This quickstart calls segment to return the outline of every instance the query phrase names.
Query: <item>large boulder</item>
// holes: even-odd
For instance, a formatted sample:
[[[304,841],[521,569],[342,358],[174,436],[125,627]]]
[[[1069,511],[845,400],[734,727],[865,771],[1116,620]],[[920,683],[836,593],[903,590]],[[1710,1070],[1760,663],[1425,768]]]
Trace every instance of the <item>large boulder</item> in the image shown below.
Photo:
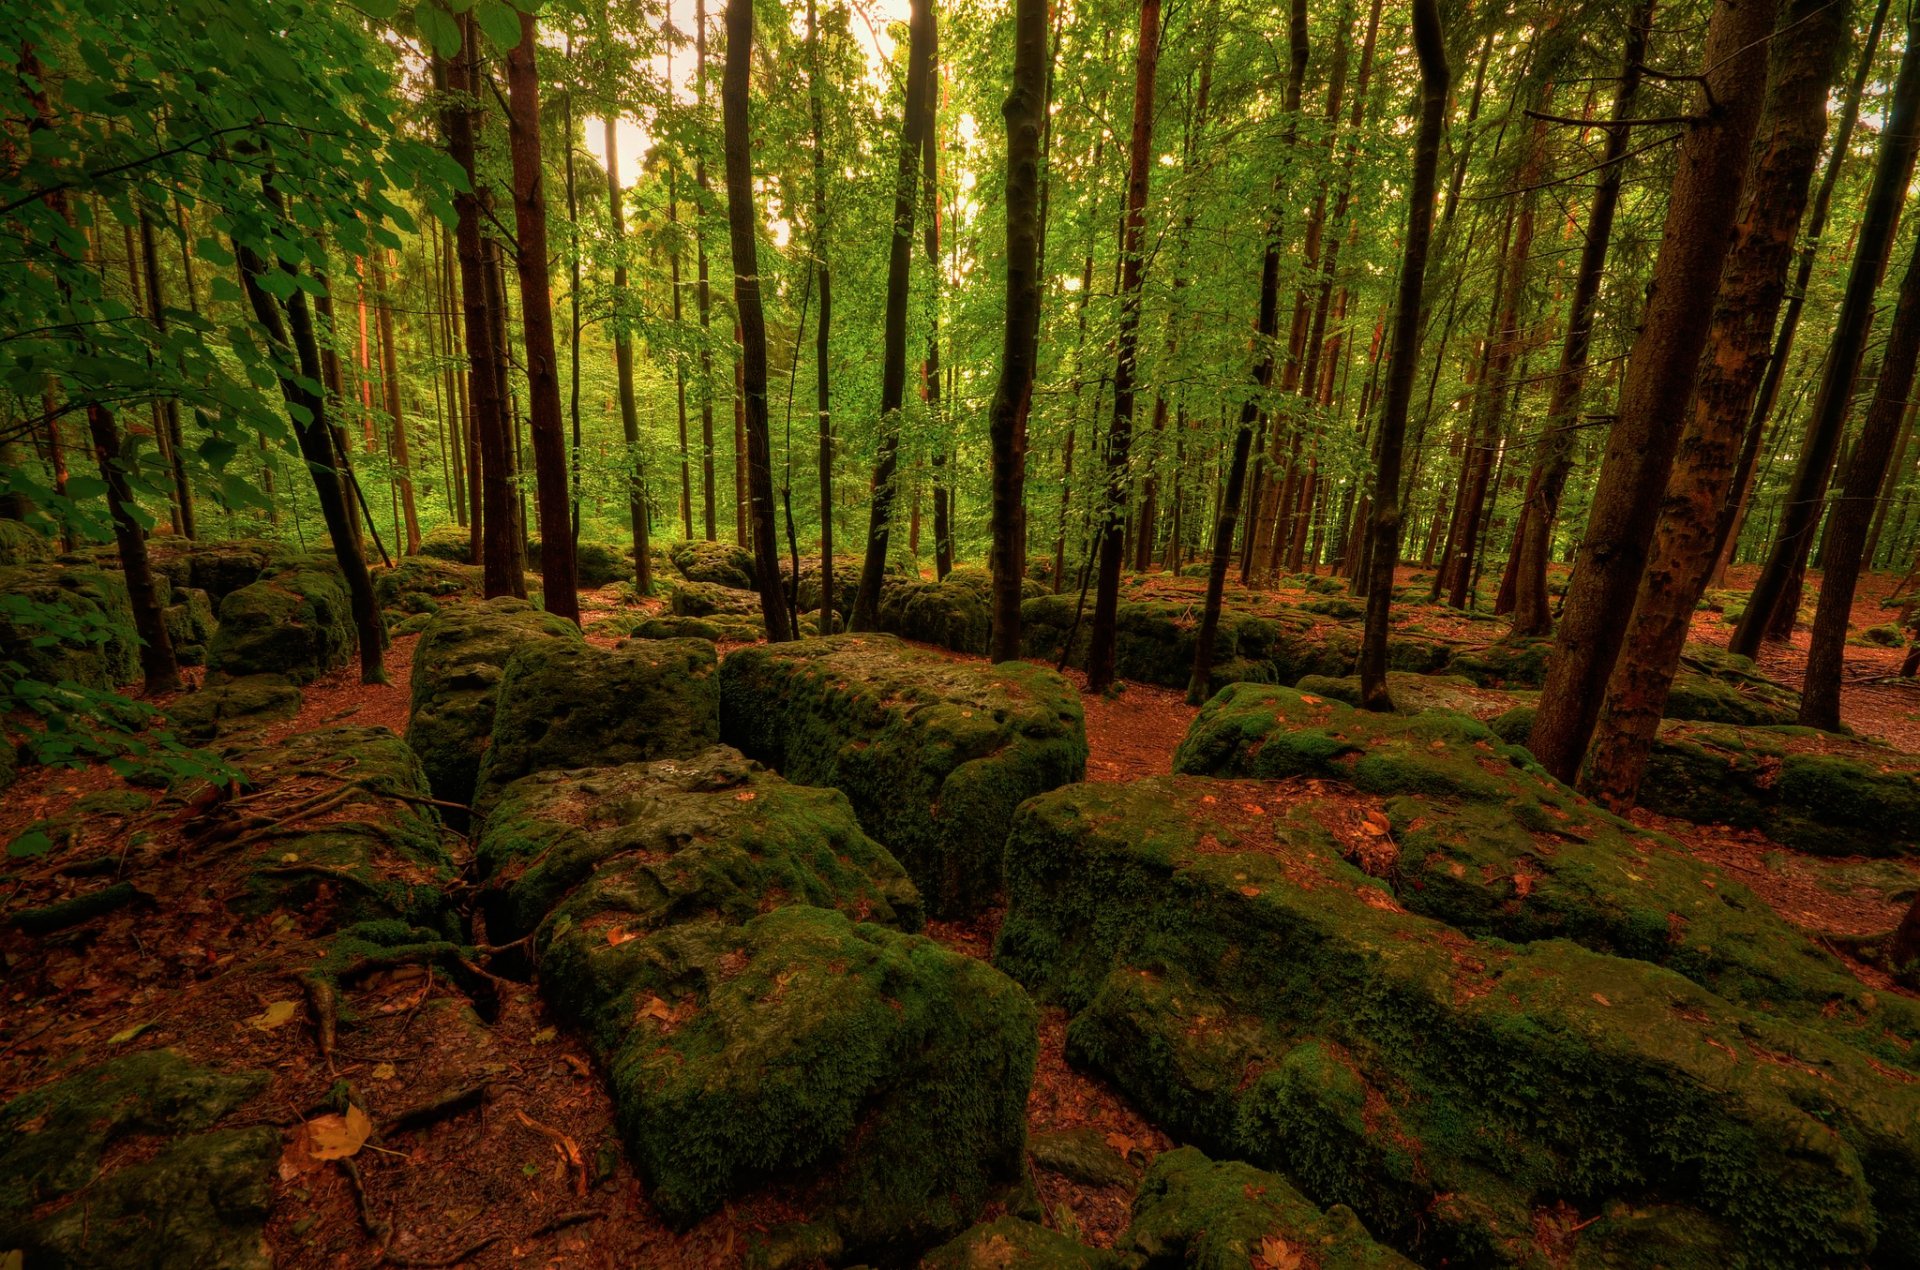
[[[30,526],[18,520],[0,519],[0,566],[10,566],[47,563],[52,561],[57,553],[54,542]]]
[[[302,704],[302,690],[283,675],[262,674],[242,677],[202,687],[179,698],[167,706],[167,714],[174,727],[185,737],[198,741],[211,740],[238,731],[297,716]]]
[[[887,636],[846,635],[743,648],[726,657],[720,672],[722,738],[801,783],[831,786],[846,792],[864,826],[902,861],[936,915],[970,914],[991,901],[1000,888],[1001,848],[1015,807],[1031,795],[1083,778],[1087,751],[1079,694],[1061,675],[1023,663],[969,666]]]
[[[499,686],[507,662],[517,648],[541,640],[578,644],[580,632],[564,619],[536,610],[524,599],[498,597],[481,603],[448,605],[427,621],[414,652],[406,741],[419,755],[434,796],[460,805],[472,801],[482,757],[492,733]]]
[[[1281,1174],[1316,1205],[1348,1205],[1377,1237],[1428,1264],[1670,1264],[1675,1249],[1646,1253],[1665,1231],[1684,1230],[1688,1263],[1784,1266],[1842,1262],[1913,1265],[1920,1235],[1920,1085],[1848,1043],[1847,1034],[1739,1002],[1651,961],[1593,951],[1567,938],[1485,938],[1409,910],[1428,871],[1396,876],[1351,789],[1333,777],[1240,782],[1177,775],[1121,785],[1079,784],[1032,799],[1021,808],[1007,845],[1009,907],[995,952],[1001,967],[1070,1010],[1067,1056],[1108,1077],[1175,1137]],[[1595,876],[1608,895],[1631,896],[1634,879]],[[1577,825],[1550,849],[1575,854]]]
[[[877,614],[879,629],[887,633],[965,653],[984,654],[988,649],[991,626],[991,604],[982,589],[957,582],[901,582],[888,583],[882,590]]]
[[[218,627],[206,649],[208,671],[234,677],[267,673],[284,675],[302,685],[350,662],[358,646],[346,582],[334,562],[311,556],[231,592],[220,602]]]
[[[470,532],[466,526],[442,526],[423,535],[418,555],[460,564],[476,564],[473,559]]]
[[[376,605],[391,616],[435,612],[449,599],[477,599],[482,593],[482,576],[480,569],[423,554],[404,558],[390,566],[373,570],[372,581]]]
[[[117,571],[74,565],[26,565],[0,569],[0,661],[18,663],[28,677],[46,683],[69,681],[88,688],[106,689],[134,681],[140,676],[139,641],[133,625],[132,609],[122,576]]]
[[[297,554],[288,545],[265,539],[239,539],[208,542],[183,543],[176,552],[160,554],[165,566],[176,570],[184,565],[185,577],[176,579],[177,583],[206,591],[216,606],[233,592],[258,581],[270,571],[295,558]]]
[[[738,545],[719,541],[694,540],[673,542],[667,549],[668,559],[687,582],[706,583],[739,590],[752,590],[755,585],[754,559],[751,553]]]
[[[757,592],[732,588],[718,583],[698,581],[688,581],[672,585],[669,597],[670,612],[677,616],[698,618],[715,616],[760,617],[762,610],[760,598]]]
[[[533,772],[687,757],[705,751],[719,741],[719,696],[714,645],[704,640],[630,640],[613,649],[560,640],[533,640],[512,652],[500,682],[490,741],[480,764],[474,808],[481,815],[502,786]]]
[[[163,616],[177,661],[183,665],[200,665],[204,663],[209,645],[218,627],[212,601],[208,592],[195,588],[174,586],[171,592],[172,601],[163,609]]]
[[[563,1019],[582,1029],[611,1078],[620,1131],[659,1211],[678,1227],[769,1185],[805,1193],[812,1245],[840,1258],[900,1260],[967,1224],[1021,1169],[1025,1102],[1036,1050],[1036,1015],[1019,988],[987,966],[917,936],[919,900],[896,861],[862,832],[843,795],[791,785],[728,749],[714,749],[691,759],[532,775],[506,787],[477,847],[493,930],[531,930],[543,987]]]

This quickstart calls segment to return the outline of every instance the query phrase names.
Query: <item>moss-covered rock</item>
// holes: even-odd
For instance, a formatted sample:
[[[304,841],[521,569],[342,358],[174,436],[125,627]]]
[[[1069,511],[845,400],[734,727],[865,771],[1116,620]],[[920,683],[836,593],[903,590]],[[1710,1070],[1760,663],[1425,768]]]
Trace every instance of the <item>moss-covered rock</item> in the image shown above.
[[[1878,647],[1891,648],[1903,646],[1906,642],[1905,632],[1900,626],[1893,624],[1881,624],[1869,627],[1862,631],[1859,638],[1865,644]]]
[[[1314,1266],[1326,1270],[1412,1270],[1413,1263],[1373,1241],[1352,1209],[1338,1203],[1324,1213],[1275,1174],[1235,1161],[1213,1161],[1191,1146],[1160,1154],[1135,1199],[1132,1222],[1117,1246],[1138,1256],[1146,1270],[1252,1270],[1278,1266]]]
[[[877,616],[879,629],[889,634],[962,652],[984,655],[988,649],[992,612],[982,589],[957,582],[900,582],[888,583],[882,588]]]
[[[563,619],[534,609],[526,600],[499,597],[481,603],[450,605],[429,619],[414,650],[406,741],[418,753],[435,797],[457,803],[470,803],[475,790],[481,758],[491,737],[501,676],[513,651],[528,643],[545,639],[577,644],[580,632]]]
[[[70,681],[85,687],[103,689],[134,681],[140,676],[139,641],[134,629],[131,605],[121,575],[102,569],[63,565],[32,565],[0,568],[0,660],[18,663],[30,678],[48,683]]]
[[[371,574],[376,604],[391,614],[435,613],[445,601],[456,598],[477,599],[482,593],[483,581],[480,569],[427,555],[416,555],[402,559],[391,567],[376,568]]]
[[[473,564],[470,530],[463,526],[442,526],[423,535],[418,555],[461,564]]]
[[[673,542],[667,549],[668,559],[687,582],[714,584],[722,587],[743,590],[752,590],[755,585],[753,554],[736,544],[718,541],[695,540]]]
[[[529,773],[692,756],[718,743],[720,731],[716,652],[712,644],[702,640],[630,640],[611,650],[566,640],[533,640],[512,652],[500,681],[490,741],[481,761],[473,809],[480,815],[503,786]]]
[[[218,626],[211,599],[206,591],[175,586],[172,590],[172,602],[162,612],[177,660],[181,665],[196,666],[204,663],[208,646]]]
[[[56,552],[55,544],[43,534],[21,521],[6,519],[0,521],[0,566],[12,566],[48,563],[54,559]]]
[[[955,565],[941,582],[965,586],[979,593],[991,605],[992,573],[990,568],[974,565]],[[1047,588],[1030,576],[1023,576],[1021,583],[1022,600],[1033,599],[1049,594]]]
[[[631,578],[635,571],[629,555],[623,554],[620,550],[601,543],[582,541],[576,546],[576,572],[579,585],[588,588],[597,588]]]
[[[1035,666],[1010,662],[988,667],[961,664],[886,636],[846,635],[743,648],[728,655],[720,671],[722,735],[729,742],[801,783],[831,786],[847,793],[863,825],[902,861],[936,915],[967,914],[989,902],[999,889],[1001,847],[1014,809],[1025,797],[1083,778],[1087,752],[1079,695],[1064,678]]]
[[[358,649],[346,584],[336,565],[313,558],[285,567],[228,594],[220,603],[218,628],[207,648],[208,671],[235,677],[258,674],[282,674],[302,685],[348,663]]]
[[[1540,1240],[1562,1204],[1575,1209],[1565,1237],[1579,1258],[1605,1263],[1615,1235],[1583,1220],[1621,1204],[1679,1212],[1698,1232],[1688,1263],[1774,1265],[1877,1259],[1909,1265],[1919,1225],[1920,1099],[1912,1083],[1826,1032],[1732,1002],[1659,965],[1590,951],[1566,939],[1480,939],[1406,909],[1417,887],[1371,877],[1323,835],[1330,811],[1309,802],[1284,816],[1304,782],[1272,784],[1171,776],[1126,785],[1080,784],[1030,800],[1018,814],[1007,848],[1010,907],[995,950],[999,965],[1072,1010],[1067,1056],[1106,1075],[1173,1134],[1281,1174],[1316,1204],[1350,1206],[1379,1238],[1430,1263],[1525,1264],[1547,1259]]]
[[[674,585],[669,596],[669,607],[673,615],[685,617],[709,617],[719,615],[757,619],[761,614],[761,600],[756,591],[734,589],[718,583],[689,581]]]
[[[805,1186],[808,1214],[838,1255],[901,1258],[966,1225],[996,1188],[1017,1178],[1038,1021],[1023,992],[985,965],[879,923],[918,924],[918,898],[897,862],[861,831],[843,795],[791,785],[727,749],[684,760],[532,776],[508,786],[488,820],[478,851],[494,919],[503,930],[533,929],[543,985],[562,1016],[582,1028],[610,1074],[622,1133],[661,1213],[681,1225],[768,1183]]]
[[[137,1264],[173,1270],[263,1270],[272,1264],[263,1236],[280,1136],[270,1126],[218,1131],[212,1127],[265,1087],[265,1072],[223,1073],[197,1065],[171,1050],[154,1050],[114,1059],[27,1094],[0,1108],[0,1247],[23,1251],[26,1265],[114,1268]]]
[[[920,1262],[921,1270],[1118,1270],[1138,1264],[1112,1252],[1088,1247],[1062,1234],[1018,1217],[1006,1216],[968,1228],[952,1240],[928,1253]]]
[[[206,686],[181,697],[166,708],[173,727],[190,740],[205,741],[272,721],[292,718],[298,714],[303,700],[300,688],[283,675],[264,674],[245,676]]]
[[[758,619],[729,615],[715,615],[710,617],[656,616],[640,612],[621,614],[590,624],[589,633],[640,639],[700,639],[715,643],[746,643],[764,639],[764,627]]]
[[[1446,673],[1467,679],[1480,686],[1491,688],[1538,688],[1544,681],[1547,663],[1553,646],[1552,638],[1509,637],[1482,645],[1471,645],[1454,650],[1445,661]]]

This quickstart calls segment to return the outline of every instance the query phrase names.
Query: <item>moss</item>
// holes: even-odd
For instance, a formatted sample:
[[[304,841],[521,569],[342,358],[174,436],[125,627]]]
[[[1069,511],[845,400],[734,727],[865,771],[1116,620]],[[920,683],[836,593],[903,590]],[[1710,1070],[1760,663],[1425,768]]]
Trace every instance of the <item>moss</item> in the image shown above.
[[[418,754],[435,797],[457,803],[470,803],[475,790],[481,758],[491,736],[499,686],[506,662],[517,648],[540,639],[577,644],[580,633],[566,620],[535,610],[527,601],[501,596],[478,604],[451,605],[428,621],[414,650],[406,741]]]
[[[463,526],[443,526],[427,533],[422,538],[418,555],[460,564],[473,564],[470,530]]]
[[[68,680],[86,687],[108,689],[140,678],[139,641],[134,629],[131,605],[120,573],[81,566],[39,565],[0,568],[0,595],[12,603],[0,608],[0,660],[20,664],[27,677],[49,684]],[[23,605],[26,611],[15,610],[14,603]]]
[[[667,549],[668,559],[688,582],[712,584],[725,588],[751,591],[755,586],[754,563],[752,553],[733,543],[700,540],[673,542]]]
[[[764,628],[757,617],[750,619],[734,616],[718,615],[708,618],[640,615],[636,620],[631,620],[626,633],[638,639],[675,639],[694,638],[715,642],[740,643],[755,642],[764,638]],[[623,619],[611,619],[616,623]]]
[[[600,543],[581,541],[576,546],[576,572],[579,585],[588,588],[597,588],[634,577],[635,569],[628,556],[617,549]]]
[[[708,749],[719,740],[719,696],[714,645],[701,640],[632,640],[612,650],[565,640],[532,640],[515,651],[508,660],[499,685],[490,742],[481,759],[473,808],[481,816],[501,787],[531,772],[688,757]]]
[[[283,566],[298,555],[286,545],[269,539],[236,539],[213,542],[183,542],[178,552],[160,552],[162,568],[184,563],[185,577],[175,576],[176,583],[205,590],[216,605],[231,593],[257,581],[268,572]]]
[[[1894,624],[1884,624],[1869,627],[1861,632],[1860,640],[1868,645],[1886,648],[1901,647],[1906,643],[1905,631],[1899,626]]]
[[[801,783],[831,786],[846,793],[863,825],[902,861],[936,915],[969,914],[989,902],[999,889],[1001,849],[1015,806],[1031,795],[1084,777],[1087,749],[1078,693],[1060,675],[1023,663],[1003,663],[990,668],[960,664],[886,636],[848,635],[742,648],[726,657],[720,672],[722,737]]]
[[[283,675],[263,674],[246,676],[202,688],[178,698],[166,708],[169,719],[180,733],[191,740],[210,740],[230,732],[296,716],[302,704],[302,691]]]
[[[314,562],[298,567],[286,567],[228,594],[220,603],[218,629],[207,649],[208,670],[233,677],[267,673],[282,674],[302,685],[348,663],[358,647],[346,585],[337,568]]]
[[[965,653],[984,654],[988,648],[991,623],[990,607],[982,590],[959,582],[902,582],[889,583],[882,589],[878,612],[878,628],[887,633]]]
[[[163,616],[177,660],[182,665],[194,666],[204,664],[208,646],[218,626],[211,599],[206,591],[183,587],[174,587],[172,591],[173,602],[163,610]]]
[[[1109,1144],[1100,1129],[1093,1126],[1029,1134],[1028,1152],[1036,1168],[1048,1170],[1089,1185],[1135,1187],[1139,1179],[1134,1166]]]
[[[1284,818],[1246,810],[1253,799],[1284,800],[1276,788],[1175,776],[1121,786],[1079,785],[1029,801],[1008,837],[1009,908],[995,954],[1003,968],[1074,1010],[1068,1056],[1106,1074],[1170,1131],[1286,1174],[1316,1204],[1349,1204],[1379,1237],[1423,1258],[1498,1265],[1531,1259],[1537,1212],[1564,1200],[1595,1214],[1615,1199],[1705,1213],[1722,1242],[1694,1250],[1694,1264],[1790,1265],[1877,1257],[1909,1265],[1920,1138],[1913,1089],[1830,1035],[1718,997],[1670,970],[1550,938],[1526,944],[1479,938],[1406,910],[1402,897]],[[1353,1150],[1362,1129],[1373,1152]]]
[[[1452,653],[1445,663],[1447,673],[1465,678],[1482,687],[1497,688],[1537,688],[1543,683],[1548,659],[1553,646],[1551,638],[1510,637],[1487,644],[1460,649]]]
[[[922,1270],[1118,1270],[1129,1263],[1118,1254],[1085,1246],[1036,1223],[1008,1215],[970,1228],[928,1254],[919,1263]]]
[[[479,599],[482,589],[482,577],[477,568],[422,554],[405,558],[389,568],[384,567],[374,570],[372,578],[376,603],[382,610],[396,610],[404,614],[437,611],[442,602],[454,597]]]
[[[742,618],[758,618],[761,614],[761,601],[758,593],[747,590],[737,590],[718,583],[690,581],[674,584],[669,599],[669,608],[676,617],[709,617],[720,615]]]
[[[1144,1258],[1146,1268],[1202,1270],[1241,1270],[1278,1265],[1312,1265],[1327,1270],[1365,1270],[1412,1267],[1406,1259],[1374,1242],[1351,1210],[1338,1204],[1324,1214],[1278,1176],[1236,1161],[1214,1162],[1191,1146],[1160,1154],[1135,1199],[1132,1223],[1119,1246]]]
[[[56,554],[54,542],[20,520],[0,519],[0,566],[39,564],[51,562]]]

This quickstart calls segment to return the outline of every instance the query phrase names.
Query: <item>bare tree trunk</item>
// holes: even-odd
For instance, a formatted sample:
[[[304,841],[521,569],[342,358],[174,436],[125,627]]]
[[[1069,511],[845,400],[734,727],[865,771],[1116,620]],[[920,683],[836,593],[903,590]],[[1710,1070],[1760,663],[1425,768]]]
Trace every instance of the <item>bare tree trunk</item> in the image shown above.
[[[170,397],[160,403],[166,453],[173,490],[173,501],[179,517],[178,530],[187,539],[196,538],[195,509],[184,457],[184,441],[177,399]],[[156,328],[164,333],[167,327],[164,295],[153,226],[148,216],[142,211],[139,225],[149,316]]]
[[[1698,319],[1702,298],[1717,294],[1766,85],[1768,38],[1778,6],[1776,0],[1716,0],[1704,50],[1703,112],[1683,138],[1648,302],[1636,337],[1577,563],[1562,612],[1529,746],[1549,772],[1571,783],[1584,756],[1622,643],[1623,623],[1642,582],[1661,501],[1681,432],[1676,408],[1691,398],[1709,326]]]
[[[699,393],[701,410],[704,537],[708,542],[716,539],[716,494],[711,335],[711,291],[704,231],[706,211],[705,204],[710,192],[704,159],[704,144],[695,145],[695,181],[700,194],[696,204],[695,231],[697,280],[696,298],[701,330],[699,357]],[[706,0],[696,0],[696,107],[701,127],[706,126],[706,34]]]
[[[648,509],[639,449],[639,433],[633,374],[632,332],[624,311],[628,302],[627,238],[619,173],[616,118],[610,110],[603,120],[610,222],[615,245],[615,264],[613,274],[613,336],[615,347],[618,391],[623,437],[629,451],[629,512],[638,591],[643,597],[652,594]]]
[[[674,369],[680,462],[681,506],[683,536],[690,541],[694,536],[691,467],[686,396],[686,379],[684,362],[677,350],[674,355]],[[667,176],[669,223],[676,227],[670,258],[670,274],[672,317],[675,330],[681,330],[683,306],[678,230],[677,169],[669,160]]]
[[[820,495],[820,634],[832,635],[836,618],[833,553],[833,447],[830,406],[831,274],[827,254],[826,160],[824,146],[823,64],[821,57],[815,0],[807,0],[807,42],[809,61],[809,103],[812,129],[813,191],[813,253],[819,293],[819,311],[815,335],[815,386],[818,435],[818,475]]]
[[[398,369],[390,298],[387,293],[387,277],[381,259],[384,249],[376,246],[371,257],[372,279],[376,297],[376,315],[383,367],[383,402],[391,424],[389,447],[394,479],[403,511],[407,555],[418,554],[421,537],[411,473],[409,448],[402,411]]]

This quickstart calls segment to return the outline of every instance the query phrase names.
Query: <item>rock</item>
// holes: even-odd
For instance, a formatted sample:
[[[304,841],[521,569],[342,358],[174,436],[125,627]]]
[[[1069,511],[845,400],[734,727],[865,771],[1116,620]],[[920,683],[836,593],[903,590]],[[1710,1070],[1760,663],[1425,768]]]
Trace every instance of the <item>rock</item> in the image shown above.
[[[442,526],[423,535],[419,549],[418,555],[460,564],[475,564],[472,553],[470,530],[464,526]]]
[[[163,615],[177,660],[182,665],[194,666],[204,664],[208,645],[217,629],[217,622],[209,593],[201,589],[175,587],[172,592],[173,603],[164,608]]]
[[[991,606],[992,582],[992,571],[986,567],[967,565],[955,565],[941,582],[965,586],[975,591]],[[1033,599],[1049,594],[1047,588],[1030,576],[1022,578],[1022,600]]]
[[[382,609],[404,615],[436,612],[445,600],[456,597],[478,599],[484,589],[480,569],[427,555],[405,557],[391,567],[376,568],[371,576],[376,604]]]
[[[23,1251],[26,1265],[115,1268],[139,1263],[171,1270],[265,1270],[273,1263],[263,1236],[281,1142],[272,1127],[220,1130],[212,1127],[265,1087],[265,1072],[222,1073],[196,1065],[172,1050],[152,1050],[114,1059],[24,1095],[0,1109],[0,1247]]]
[[[770,1182],[804,1188],[809,1216],[844,1253],[897,1260],[966,1225],[995,1189],[1019,1177],[1025,1101],[1036,1048],[1036,1017],[1023,992],[988,966],[889,927],[918,925],[918,898],[895,860],[861,831],[843,795],[791,785],[728,749],[715,749],[690,759],[531,775],[504,790],[477,847],[491,921],[506,931],[533,930],[542,983],[561,1017],[582,1028],[612,1080],[621,1132],[660,1212],[680,1227]]]
[[[671,563],[688,582],[712,584],[727,588],[752,591],[755,585],[753,556],[749,551],[735,544],[717,541],[674,541],[666,550]]]
[[[212,542],[186,544],[172,559],[185,561],[186,577],[178,582],[206,591],[216,606],[233,592],[260,580],[265,574],[295,558],[297,554],[285,544],[265,539],[238,539]]]
[[[972,1227],[926,1255],[920,1262],[921,1270],[1120,1270],[1131,1263],[1114,1253],[1088,1247],[1041,1225],[1010,1215]]]
[[[576,572],[579,585],[584,588],[599,588],[620,581],[630,579],[634,573],[634,567],[627,556],[618,550],[600,543],[582,541],[576,545]]]
[[[882,587],[877,617],[880,631],[965,653],[984,654],[988,648],[992,614],[983,590],[961,583],[894,582]]]
[[[764,629],[759,620],[730,615],[715,615],[711,617],[653,616],[638,613],[619,615],[594,624],[590,629],[638,639],[701,639],[716,643],[747,643],[764,639]]]
[[[470,803],[474,795],[481,759],[492,733],[498,690],[506,662],[517,648],[544,639],[577,645],[580,632],[564,619],[534,609],[527,601],[504,596],[478,603],[450,605],[429,619],[415,648],[406,739],[419,756],[435,797],[455,803]]]
[[[1532,1264],[1542,1215],[1572,1194],[1586,1213],[1617,1200],[1640,1210],[1669,1207],[1697,1226],[1699,1264],[1790,1265],[1867,1259],[1876,1250],[1911,1249],[1920,1230],[1920,1093],[1834,1034],[1720,997],[1670,969],[1556,938],[1482,939],[1408,909],[1419,889],[1411,878],[1393,885],[1348,862],[1330,827],[1348,801],[1317,799],[1305,782],[1274,784],[1175,776],[1120,785],[1080,784],[1034,798],[1021,807],[1007,845],[1009,908],[995,952],[998,965],[1071,1011],[1067,1058],[1105,1075],[1175,1137],[1280,1173],[1316,1205],[1348,1205],[1377,1237],[1428,1264]],[[1568,1233],[1579,1263],[1608,1264],[1618,1249],[1597,1225]],[[1593,884],[1618,895],[1633,883],[1596,868]]]
[[[357,641],[346,584],[337,568],[316,558],[299,565],[281,568],[253,583],[231,592],[220,603],[218,628],[207,648],[208,671],[231,677],[268,673],[281,674],[302,685],[348,663],[357,651]]]
[[[27,565],[0,569],[0,660],[20,664],[26,677],[50,684],[68,681],[87,688],[108,689],[140,678],[139,641],[134,629],[131,605],[121,575],[116,571],[69,565]]]
[[[57,554],[54,542],[22,521],[0,518],[0,566],[11,566],[50,563]]]
[[[1493,688],[1538,688],[1544,681],[1547,661],[1553,645],[1552,638],[1508,637],[1483,645],[1466,647],[1454,651],[1445,664],[1446,673],[1465,678],[1482,687]]]
[[[1083,778],[1087,752],[1079,694],[1058,674],[1020,662],[988,667],[961,664],[887,636],[847,635],[741,648],[724,659],[720,674],[722,738],[798,782],[836,787],[847,794],[863,825],[902,861],[936,916],[972,913],[989,902],[999,889],[1001,849],[1015,806],[1035,793]]]
[[[1907,642],[1905,632],[1898,624],[1882,624],[1869,627],[1861,632],[1860,638],[1863,643],[1873,646],[1888,648],[1901,647]]]
[[[833,563],[833,608],[843,619],[849,616],[856,598],[864,561],[858,556],[834,556]],[[797,598],[802,611],[815,611],[821,607],[820,556],[801,557]],[[791,581],[791,564],[783,563],[783,583]]]
[[[264,674],[245,676],[205,687],[180,697],[166,709],[175,729],[190,740],[205,741],[245,728],[297,716],[302,704],[302,690],[284,675]]]
[[[1095,1186],[1134,1186],[1139,1180],[1135,1168],[1106,1142],[1106,1136],[1093,1127],[1032,1134],[1028,1138],[1028,1151],[1036,1167],[1059,1173],[1076,1181]]]
[[[1145,1267],[1184,1267],[1193,1270],[1249,1270],[1288,1266],[1313,1266],[1328,1270],[1412,1270],[1414,1263],[1374,1242],[1351,1209],[1338,1203],[1323,1213],[1278,1176],[1236,1161],[1213,1162],[1193,1147],[1183,1147],[1157,1156],[1135,1201],[1132,1221],[1116,1248],[1143,1258]]]
[[[706,617],[718,615],[758,618],[762,611],[760,597],[756,591],[733,589],[717,583],[690,581],[674,585],[669,596],[669,605],[673,615],[685,617]]]
[[[489,747],[481,758],[473,810],[481,816],[504,785],[533,772],[687,757],[709,750],[719,740],[719,693],[714,645],[701,640],[631,640],[612,650],[565,640],[534,640],[513,651],[500,682]]]

